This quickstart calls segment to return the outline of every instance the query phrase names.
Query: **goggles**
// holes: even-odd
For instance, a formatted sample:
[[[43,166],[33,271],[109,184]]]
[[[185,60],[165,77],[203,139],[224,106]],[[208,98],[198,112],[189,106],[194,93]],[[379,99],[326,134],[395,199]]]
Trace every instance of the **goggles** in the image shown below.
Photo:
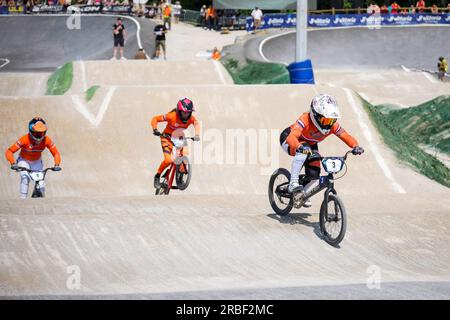
[[[334,125],[336,123],[337,119],[335,118],[327,118],[320,116],[318,117],[318,121],[321,126],[325,126],[330,127]]]

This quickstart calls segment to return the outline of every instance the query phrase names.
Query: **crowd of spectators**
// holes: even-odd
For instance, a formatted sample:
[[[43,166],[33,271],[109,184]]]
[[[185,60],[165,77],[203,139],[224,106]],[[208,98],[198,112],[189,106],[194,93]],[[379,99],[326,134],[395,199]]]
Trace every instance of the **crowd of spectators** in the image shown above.
[[[435,3],[430,6],[423,0],[416,1],[416,5],[412,4],[408,7],[400,7],[397,1],[393,1],[385,2],[381,7],[373,0],[367,8],[367,14],[405,14],[424,13],[428,13],[437,14],[441,13],[443,14],[450,13],[450,3],[448,3],[447,8],[439,8]]]

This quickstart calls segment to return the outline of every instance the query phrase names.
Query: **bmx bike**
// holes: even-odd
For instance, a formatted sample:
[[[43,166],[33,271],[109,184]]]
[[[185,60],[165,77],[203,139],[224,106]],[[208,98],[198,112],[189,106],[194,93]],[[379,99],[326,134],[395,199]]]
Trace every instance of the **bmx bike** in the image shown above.
[[[269,184],[268,192],[270,204],[275,213],[281,216],[285,216],[291,212],[292,208],[301,208],[307,199],[315,195],[325,189],[324,196],[320,209],[319,218],[320,230],[325,241],[332,246],[337,246],[343,239],[346,232],[347,220],[346,211],[342,200],[338,197],[337,192],[334,187],[334,175],[340,172],[346,165],[346,161],[348,154],[352,153],[351,149],[342,157],[325,157],[317,156],[328,175],[320,176],[316,181],[314,186],[305,192],[302,190],[292,193],[288,191],[290,176],[290,172],[284,168],[279,168],[272,174]],[[305,174],[300,174],[298,183],[304,187],[308,182],[307,178]],[[340,178],[345,175],[346,171]]]
[[[59,167],[50,167],[43,170],[42,171],[38,170],[31,170],[27,168],[23,167],[16,167],[18,168],[13,170],[20,172],[25,171],[29,178],[33,181],[34,181],[34,188],[32,194],[32,198],[43,198],[45,197],[45,193],[42,189],[44,185],[44,181],[47,173],[49,170],[52,171],[59,171],[62,169]]]
[[[174,147],[173,150],[173,156],[174,160],[169,167],[164,170],[161,175],[159,186],[154,193],[157,195],[168,195],[171,189],[185,190],[188,186],[190,182],[192,174],[192,167],[189,160],[187,156],[182,155],[182,150],[187,144],[187,140],[191,140],[195,141],[193,137],[187,137],[181,136],[177,138],[167,134],[161,134],[161,137],[164,137],[170,140]],[[174,179],[176,183],[176,187],[173,184]]]

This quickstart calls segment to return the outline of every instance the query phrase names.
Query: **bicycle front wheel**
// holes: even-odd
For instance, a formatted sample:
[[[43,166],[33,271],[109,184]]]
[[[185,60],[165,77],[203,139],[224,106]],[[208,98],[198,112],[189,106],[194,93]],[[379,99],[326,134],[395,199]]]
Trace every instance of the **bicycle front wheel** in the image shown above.
[[[188,158],[184,156],[179,158],[179,164],[176,165],[176,183],[179,190],[185,190],[188,186],[190,182],[192,174],[192,166],[191,166]]]
[[[288,193],[288,188],[290,177],[290,173],[287,169],[281,168],[275,171],[272,175],[269,182],[268,193],[270,205],[277,215],[283,216],[289,214],[292,209],[293,205],[293,201],[292,194]]]
[[[328,196],[328,203],[325,203],[325,199],[322,203],[320,210],[320,227],[324,240],[328,243],[333,246],[337,246],[343,239],[345,235],[346,231],[346,227],[347,221],[345,208],[342,202],[338,196],[330,193]]]

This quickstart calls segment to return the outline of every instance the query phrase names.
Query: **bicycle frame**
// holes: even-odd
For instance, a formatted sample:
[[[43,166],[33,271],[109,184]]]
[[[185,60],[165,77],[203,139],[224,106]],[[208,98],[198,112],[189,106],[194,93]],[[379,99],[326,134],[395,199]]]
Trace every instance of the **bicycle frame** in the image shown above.
[[[174,161],[169,165],[168,171],[164,176],[168,176],[167,183],[167,194],[169,193],[171,189],[179,189],[175,186],[173,186],[173,181],[175,177],[176,169],[176,163],[178,158],[182,156],[181,152],[185,145],[181,148],[176,146],[171,136],[166,134],[162,134],[161,137],[164,137],[168,139],[172,144],[174,148],[173,153],[174,157]],[[189,139],[194,141],[194,137],[185,137],[184,140],[188,140]]]
[[[169,169],[168,178],[168,190],[170,191],[172,189],[177,189],[177,187],[174,187],[172,186],[175,175],[175,164],[173,161],[170,165]]]
[[[321,176],[317,179],[320,183],[307,193],[304,198],[309,198],[326,189],[327,189],[324,195],[324,199],[328,204],[328,196],[330,192],[337,196],[337,192],[334,188],[334,178],[333,173],[328,173],[328,175]],[[295,198],[296,195],[288,192],[287,189],[283,191],[279,189],[278,185],[276,193],[281,195],[287,198]],[[348,155],[352,151],[348,151],[343,158],[345,162]],[[320,161],[321,160],[327,157],[320,157]]]

